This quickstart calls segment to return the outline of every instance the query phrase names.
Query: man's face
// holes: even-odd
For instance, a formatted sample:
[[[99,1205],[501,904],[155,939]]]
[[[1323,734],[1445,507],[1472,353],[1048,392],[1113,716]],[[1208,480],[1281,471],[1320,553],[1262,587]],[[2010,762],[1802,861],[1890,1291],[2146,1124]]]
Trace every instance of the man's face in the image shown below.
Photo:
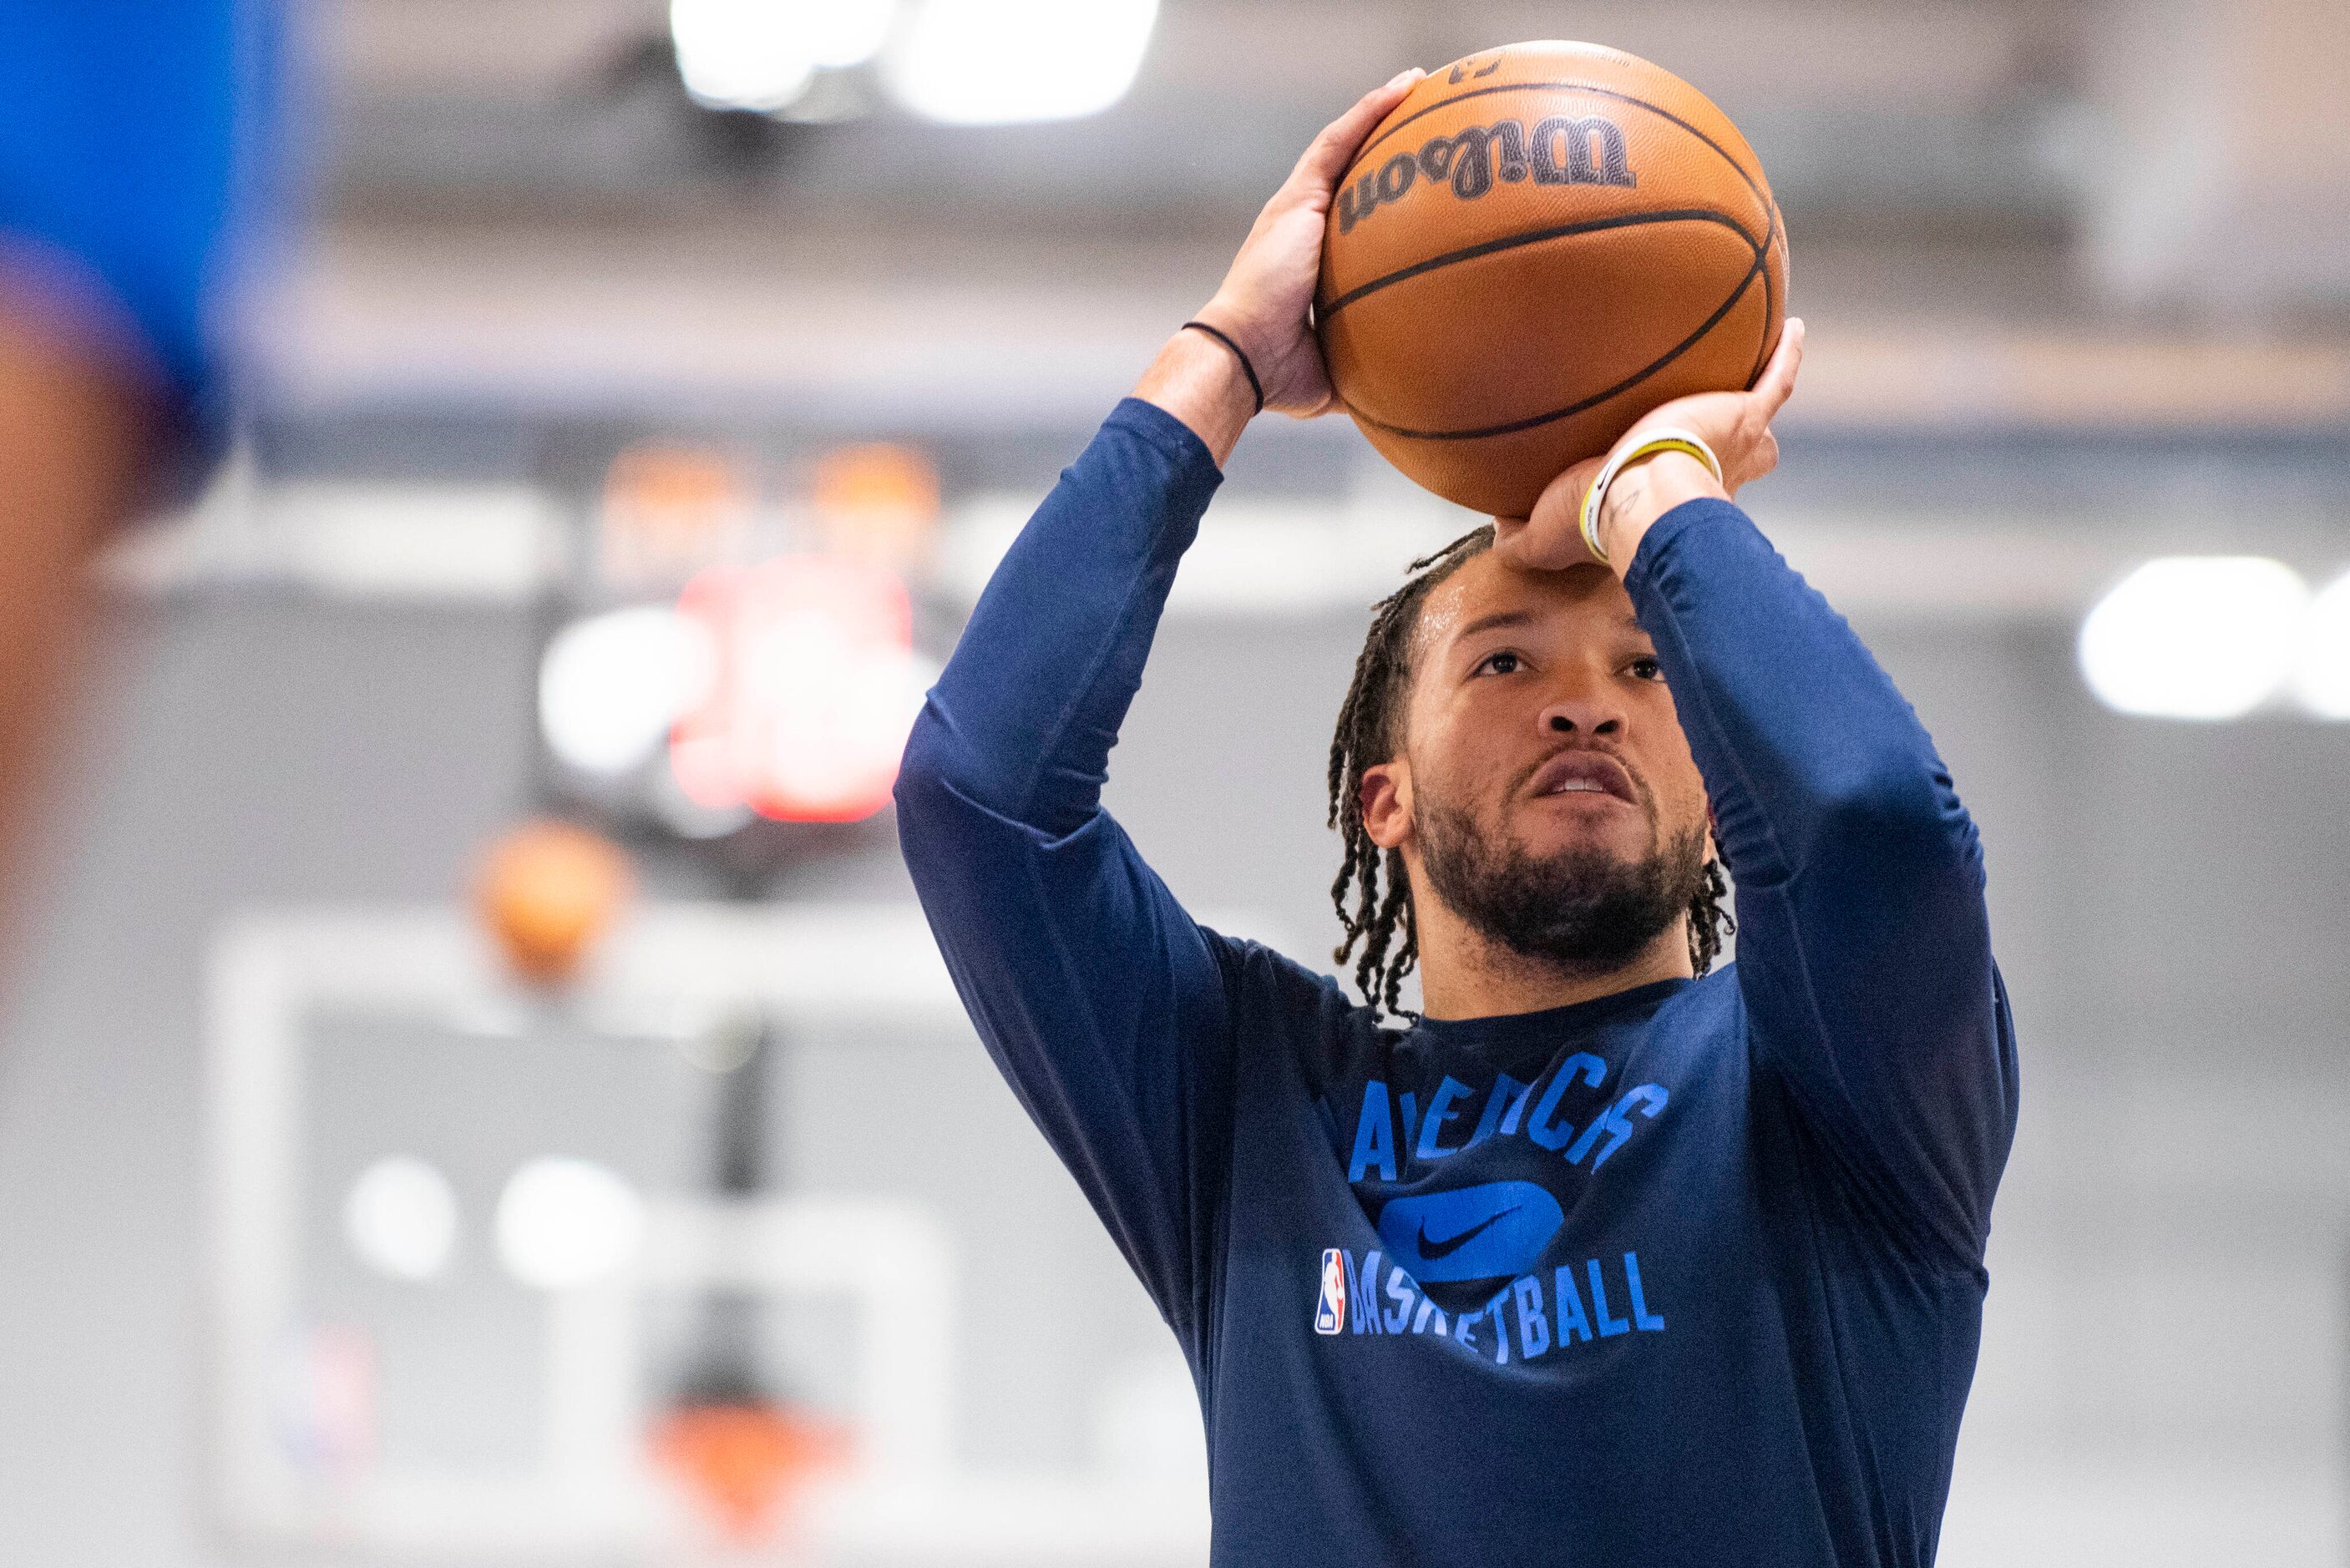
[[[1471,559],[1430,594],[1416,631],[1402,746],[1396,759],[1365,773],[1365,823],[1382,846],[1401,848],[1438,895],[1471,924],[1517,950],[1567,964],[1604,968],[1626,961],[1686,908],[1703,860],[1707,824],[1704,789],[1652,649],[1617,579],[1596,565],[1558,572],[1525,572],[1489,552]]]

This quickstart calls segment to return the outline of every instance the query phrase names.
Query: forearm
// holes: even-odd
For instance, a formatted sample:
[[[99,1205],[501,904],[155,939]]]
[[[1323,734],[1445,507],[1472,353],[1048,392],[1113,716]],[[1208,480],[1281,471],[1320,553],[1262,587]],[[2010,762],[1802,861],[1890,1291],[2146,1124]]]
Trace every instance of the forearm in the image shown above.
[[[1139,680],[1176,566],[1222,476],[1199,437],[1160,408],[1130,400],[1121,404],[1031,519],[989,583],[916,729],[908,767],[952,769],[956,786],[985,807],[1051,834],[1072,832],[1096,810],[1111,746]]]
[[[1255,399],[1233,350],[1208,335],[1188,328],[1176,332],[1163,347],[1131,394],[1161,409],[1183,423],[1202,442],[1219,469],[1227,462],[1243,431],[1256,412]]]
[[[1653,640],[1713,807],[1715,836],[1737,885],[1737,977],[1757,1064],[1777,1080],[1825,1148],[1815,1173],[1865,1192],[1867,1207],[1927,1254],[1979,1263],[1991,1201],[2014,1123],[2014,1044],[1994,973],[1977,836],[1924,729],[1860,640],[1731,505],[1701,500],[1658,517],[1644,536],[1626,584]]]
[[[8,454],[0,470],[0,888],[13,895],[25,832],[24,818],[37,794],[58,713],[65,705],[88,621],[90,558],[139,498],[152,456],[155,404],[145,389],[116,366],[0,292],[0,452]]]
[[[1743,882],[1793,877],[1832,835],[1861,831],[1880,838],[1875,853],[1839,865],[1892,878],[1935,873],[1979,881],[1973,833],[1930,741],[1906,701],[1846,622],[1780,557],[1741,511],[1720,499],[1700,498],[1645,521],[1626,566],[1626,582],[1642,625],[1651,637],[1713,805],[1716,835],[1733,874]]]

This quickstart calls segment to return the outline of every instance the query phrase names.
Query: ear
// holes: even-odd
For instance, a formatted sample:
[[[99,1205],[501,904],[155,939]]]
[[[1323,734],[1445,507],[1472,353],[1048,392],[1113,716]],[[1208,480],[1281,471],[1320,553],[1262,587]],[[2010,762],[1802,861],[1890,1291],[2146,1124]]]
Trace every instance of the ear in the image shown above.
[[[1374,844],[1383,849],[1399,849],[1411,836],[1412,823],[1410,769],[1407,759],[1399,758],[1365,769],[1359,789],[1358,804],[1367,833]]]

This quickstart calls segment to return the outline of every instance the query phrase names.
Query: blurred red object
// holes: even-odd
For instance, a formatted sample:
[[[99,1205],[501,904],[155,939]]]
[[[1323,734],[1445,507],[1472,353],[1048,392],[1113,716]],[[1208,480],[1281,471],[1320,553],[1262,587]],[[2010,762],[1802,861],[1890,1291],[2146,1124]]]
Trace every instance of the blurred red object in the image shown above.
[[[716,658],[707,696],[681,720],[671,734],[671,764],[680,787],[695,804],[712,809],[746,805],[762,815],[785,821],[847,822],[869,817],[887,805],[921,691],[911,643],[911,605],[902,580],[884,567],[858,561],[810,556],[785,557],[752,567],[714,567],[690,581],[680,600],[680,612],[709,633]]]

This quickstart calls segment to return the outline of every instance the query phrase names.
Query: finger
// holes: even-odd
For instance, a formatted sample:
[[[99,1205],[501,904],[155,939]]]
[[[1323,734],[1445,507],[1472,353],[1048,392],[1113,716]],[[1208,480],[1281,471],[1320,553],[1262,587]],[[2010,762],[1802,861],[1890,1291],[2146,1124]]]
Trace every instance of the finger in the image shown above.
[[[1368,93],[1317,135],[1300,158],[1291,180],[1326,191],[1333,185],[1375,127],[1427,73],[1414,67]]]
[[[1801,318],[1790,317],[1784,325],[1781,338],[1752,393],[1761,403],[1764,420],[1773,418],[1792,396],[1802,359],[1805,327]]]
[[[1325,191],[1330,189],[1374,128],[1427,73],[1413,67],[1368,93],[1317,135],[1301,157],[1292,175],[1293,182],[1309,184]]]

